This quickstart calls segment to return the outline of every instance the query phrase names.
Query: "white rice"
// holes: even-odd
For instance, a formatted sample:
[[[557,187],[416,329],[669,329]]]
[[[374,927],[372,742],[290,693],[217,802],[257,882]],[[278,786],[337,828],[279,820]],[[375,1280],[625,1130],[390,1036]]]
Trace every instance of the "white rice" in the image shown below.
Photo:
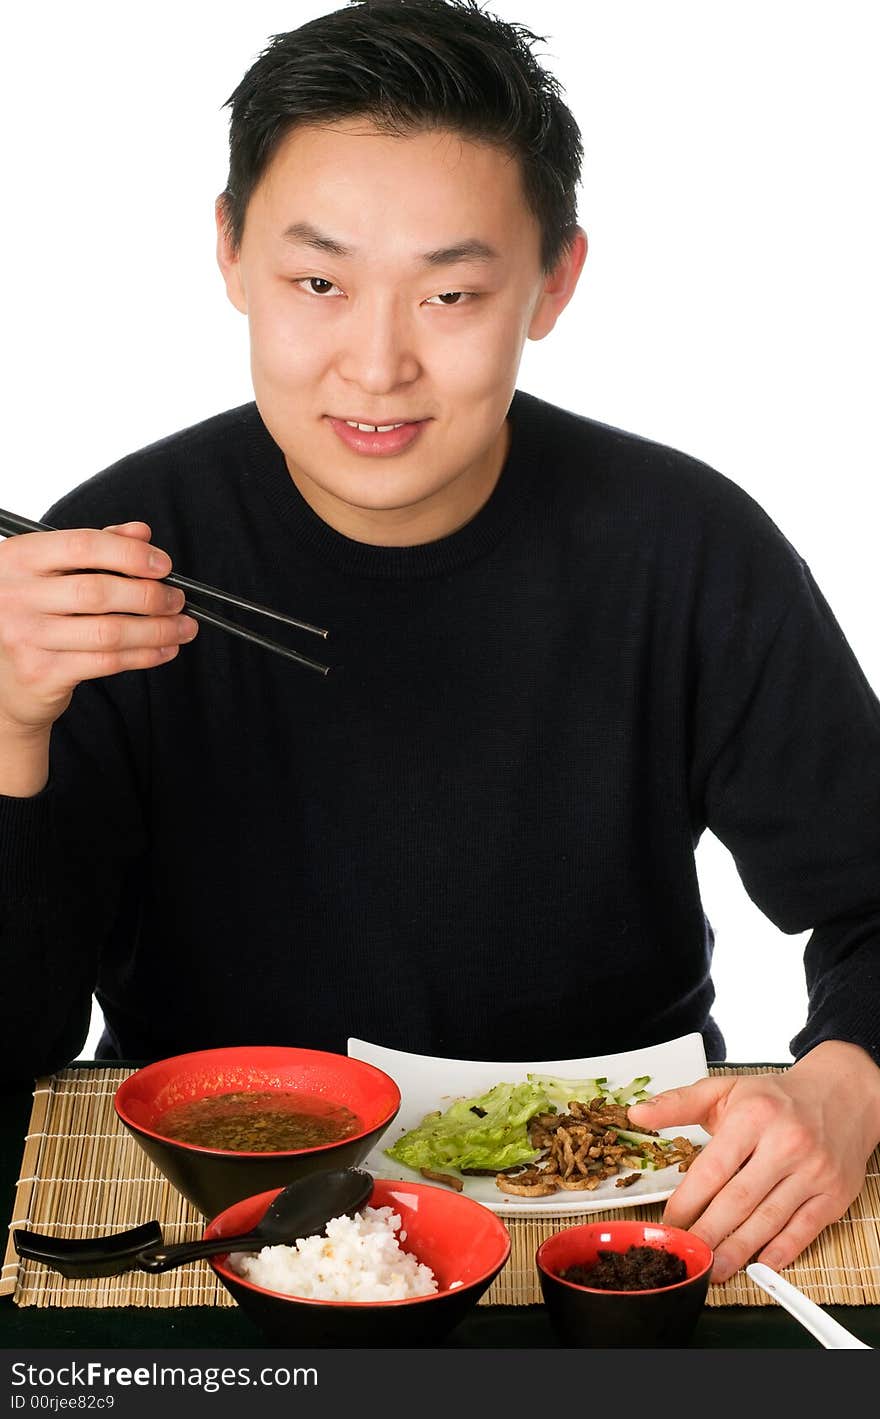
[[[401,1217],[388,1206],[376,1209],[367,1207],[355,1217],[343,1216],[328,1221],[325,1234],[298,1239],[294,1245],[267,1246],[257,1253],[232,1253],[229,1257],[229,1268],[248,1280],[266,1289],[304,1298],[355,1302],[392,1301],[436,1293],[440,1289],[432,1271],[400,1246],[396,1233],[401,1229]],[[400,1240],[405,1240],[406,1232],[401,1230]]]

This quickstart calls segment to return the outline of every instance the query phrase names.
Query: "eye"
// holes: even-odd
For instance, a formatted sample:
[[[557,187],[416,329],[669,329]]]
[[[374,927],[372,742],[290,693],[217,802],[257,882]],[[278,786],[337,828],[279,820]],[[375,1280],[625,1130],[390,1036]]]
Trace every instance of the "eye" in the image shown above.
[[[293,283],[303,289],[306,283],[313,283],[313,287],[308,293],[313,295],[322,296],[326,294],[328,290],[335,290],[339,291],[339,288],[324,278],[310,276],[298,279]],[[314,286],[318,286],[326,288],[325,290],[315,290]]]
[[[477,298],[477,293],[457,291],[449,291],[430,298],[426,303],[431,304],[432,302],[439,301],[445,306],[453,306],[462,304],[462,296],[465,302],[473,300]]]

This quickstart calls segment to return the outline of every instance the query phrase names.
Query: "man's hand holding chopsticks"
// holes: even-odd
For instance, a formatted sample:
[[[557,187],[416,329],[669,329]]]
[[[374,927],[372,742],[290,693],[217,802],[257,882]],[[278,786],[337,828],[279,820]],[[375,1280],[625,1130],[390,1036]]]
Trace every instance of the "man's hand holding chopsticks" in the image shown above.
[[[151,530],[144,522],[132,522],[99,530],[80,529],[30,533],[0,542],[0,792],[25,797],[40,790],[52,727],[68,705],[78,683],[127,670],[154,668],[175,658],[181,645],[197,635],[197,621],[180,613],[185,601],[184,592],[161,583],[171,570],[170,557],[150,544]]]

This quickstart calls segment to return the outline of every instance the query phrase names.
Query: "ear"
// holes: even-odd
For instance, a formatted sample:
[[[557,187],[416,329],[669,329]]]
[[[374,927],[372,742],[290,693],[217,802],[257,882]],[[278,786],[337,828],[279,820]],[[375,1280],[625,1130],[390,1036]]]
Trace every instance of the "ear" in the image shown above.
[[[587,255],[588,243],[586,232],[579,226],[570,247],[564,252],[553,271],[544,278],[544,285],[534,309],[526,337],[533,340],[543,339],[554,327],[557,320],[573,295]]]
[[[240,252],[235,251],[231,242],[225,218],[226,206],[222,193],[215,201],[215,219],[217,231],[217,260],[226,286],[227,294],[232,304],[242,313],[247,313],[247,302],[241,273]]]

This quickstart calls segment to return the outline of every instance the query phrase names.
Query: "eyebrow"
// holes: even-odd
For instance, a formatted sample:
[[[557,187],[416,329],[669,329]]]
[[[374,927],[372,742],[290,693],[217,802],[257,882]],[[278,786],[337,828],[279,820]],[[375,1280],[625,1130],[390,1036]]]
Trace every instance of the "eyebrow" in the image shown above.
[[[451,245],[423,253],[418,259],[422,265],[434,268],[455,264],[466,261],[489,261],[500,258],[500,253],[479,238],[466,238]],[[292,243],[311,247],[327,254],[342,258],[348,258],[356,255],[356,251],[333,238],[322,233],[308,222],[295,222],[288,226],[282,234],[283,239]]]

